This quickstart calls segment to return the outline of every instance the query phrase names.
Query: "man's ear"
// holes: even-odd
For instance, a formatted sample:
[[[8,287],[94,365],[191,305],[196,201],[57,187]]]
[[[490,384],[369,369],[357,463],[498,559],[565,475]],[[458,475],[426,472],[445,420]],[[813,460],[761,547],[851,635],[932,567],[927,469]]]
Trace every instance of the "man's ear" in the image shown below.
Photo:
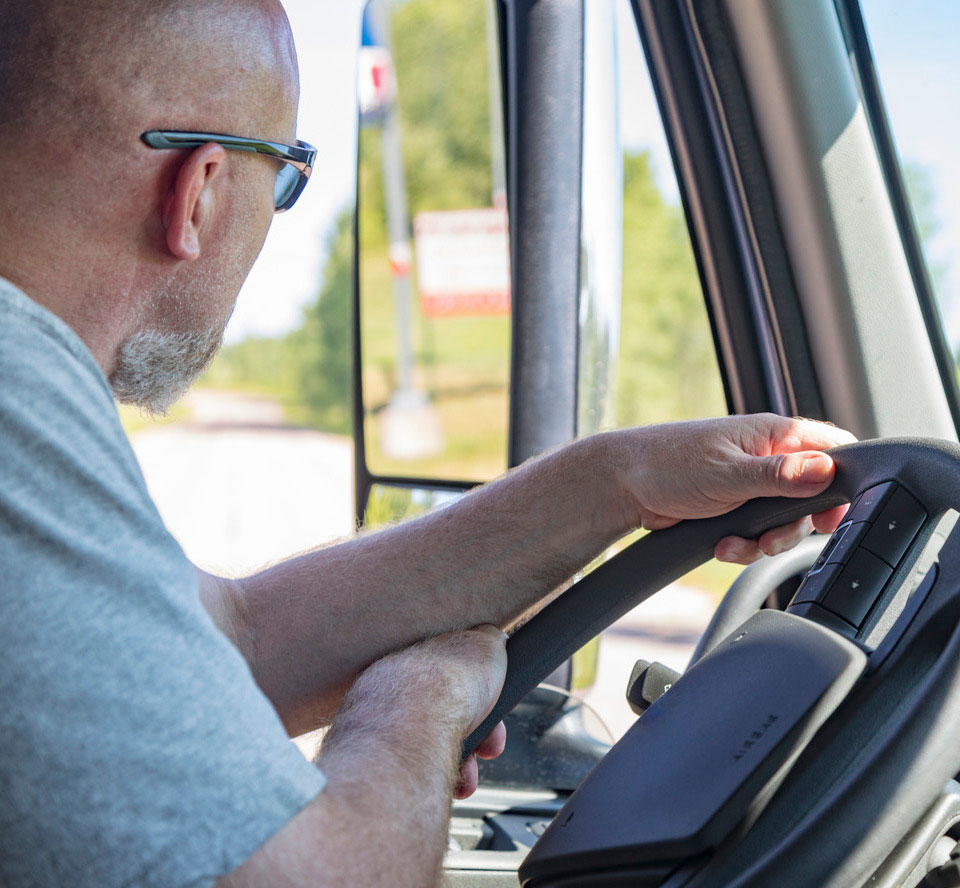
[[[172,186],[164,201],[162,209],[166,243],[171,253],[179,259],[191,261],[200,257],[200,233],[212,215],[215,208],[215,195],[212,183],[222,171],[226,153],[221,145],[211,142],[190,151],[180,168]]]

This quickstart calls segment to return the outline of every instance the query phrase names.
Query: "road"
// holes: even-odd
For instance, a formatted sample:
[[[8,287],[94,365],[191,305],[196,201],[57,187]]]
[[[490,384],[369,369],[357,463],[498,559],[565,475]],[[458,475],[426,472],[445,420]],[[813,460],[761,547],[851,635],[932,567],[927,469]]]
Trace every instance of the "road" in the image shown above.
[[[203,567],[229,576],[241,576],[292,554],[348,535],[353,531],[352,450],[349,438],[287,426],[281,408],[269,399],[199,389],[191,392],[184,401],[190,412],[189,418],[170,424],[157,423],[132,435],[131,440],[151,493],[166,524],[191,559]]]
[[[186,397],[189,418],[171,423],[157,423],[134,433],[130,438],[164,522],[192,560],[205,568],[230,576],[241,576],[288,556],[353,533],[352,448],[349,438],[287,426],[279,406],[267,398],[195,389]],[[585,697],[614,737],[619,737],[635,720],[624,700],[625,684],[636,658],[659,661],[682,670],[714,607],[712,597],[698,590],[675,585],[658,594],[609,628],[601,641],[597,681]],[[607,731],[589,714],[586,723],[599,738],[607,739]]]

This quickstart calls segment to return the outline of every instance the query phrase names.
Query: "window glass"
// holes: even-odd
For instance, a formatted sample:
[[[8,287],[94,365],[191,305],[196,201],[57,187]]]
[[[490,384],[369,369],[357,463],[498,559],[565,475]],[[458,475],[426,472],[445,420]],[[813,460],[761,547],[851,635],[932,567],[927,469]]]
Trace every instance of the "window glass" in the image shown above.
[[[621,326],[616,392],[616,424],[622,426],[725,415],[728,411],[704,299],[684,217],[675,175],[630,5],[626,0],[618,0],[619,48],[621,72],[620,113],[623,148],[623,258]]]
[[[586,14],[585,125],[614,127],[620,134],[614,144],[618,157],[589,128],[584,137],[583,283],[581,293],[580,432],[725,415],[728,411],[709,321],[669,151],[629,0],[596,1]],[[682,672],[719,599],[742,568],[710,561],[629,613],[574,657],[573,687],[586,701],[585,723],[598,740],[618,739],[636,720],[623,695],[635,659],[658,660]],[[622,272],[617,282],[604,281],[597,263],[610,260],[609,232],[602,217],[622,215]],[[597,317],[613,314],[607,302],[615,289],[620,339],[606,349]],[[608,353],[616,369],[612,391],[599,382],[604,374],[595,372],[598,357]],[[616,164],[622,171],[607,207],[598,206],[597,193],[611,186],[609,169]],[[608,122],[590,103],[608,104],[611,91],[618,97],[616,118]],[[615,28],[614,44],[605,51],[602,27]],[[612,13],[605,22],[600,7],[608,5]]]
[[[360,279],[364,409],[368,468],[376,475],[476,480],[490,479],[506,469],[510,328],[509,253],[505,199],[502,120],[496,26],[491,0],[410,0],[401,4],[375,0],[367,6],[360,52]]]
[[[960,164],[956,163],[960,140],[960,60],[955,47],[960,28],[960,5],[952,0],[929,0],[911,4],[890,0],[861,0],[861,8],[910,202],[947,338],[955,357],[960,355]]]

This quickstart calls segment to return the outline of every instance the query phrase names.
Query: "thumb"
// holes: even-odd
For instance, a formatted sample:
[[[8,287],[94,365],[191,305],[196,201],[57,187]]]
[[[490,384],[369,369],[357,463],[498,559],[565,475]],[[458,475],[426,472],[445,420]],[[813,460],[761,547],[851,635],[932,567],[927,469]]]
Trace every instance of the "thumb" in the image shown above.
[[[803,498],[815,495],[823,491],[833,480],[835,468],[832,458],[823,452],[808,451],[750,458],[750,470],[747,474],[750,497],[782,496]]]

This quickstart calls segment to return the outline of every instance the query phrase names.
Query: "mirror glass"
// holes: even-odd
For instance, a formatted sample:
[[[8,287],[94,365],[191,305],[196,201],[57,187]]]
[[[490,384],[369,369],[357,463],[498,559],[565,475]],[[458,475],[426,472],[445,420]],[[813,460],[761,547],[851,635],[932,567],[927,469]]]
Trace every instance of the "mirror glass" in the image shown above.
[[[358,69],[359,131],[359,268],[363,411],[368,468],[373,475],[476,481],[490,479],[506,469],[510,327],[510,279],[497,25],[492,0],[408,0],[402,3],[374,0],[366,7]]]

